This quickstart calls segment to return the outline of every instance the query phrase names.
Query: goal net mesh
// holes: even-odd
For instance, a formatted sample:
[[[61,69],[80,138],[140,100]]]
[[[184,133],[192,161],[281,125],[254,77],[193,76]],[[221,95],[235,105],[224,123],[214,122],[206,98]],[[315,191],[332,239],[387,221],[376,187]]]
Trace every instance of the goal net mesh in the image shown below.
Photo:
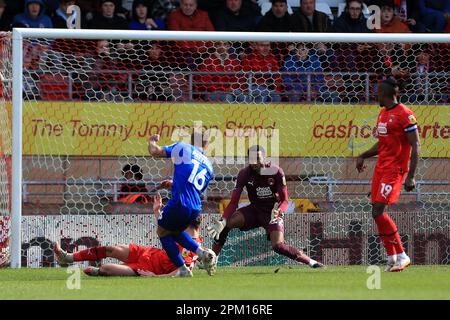
[[[285,221],[287,243],[299,247],[311,256],[328,264],[359,264],[380,263],[385,255],[370,214],[370,180],[376,159],[368,159],[366,172],[357,174],[354,157],[372,146],[376,141],[374,128],[379,110],[377,99],[379,81],[394,76],[401,84],[401,101],[414,111],[419,123],[422,152],[416,177],[417,185],[415,192],[402,194],[398,203],[390,207],[413,263],[448,264],[450,260],[449,113],[449,43],[345,43],[187,41],[34,39],[25,39],[23,46],[23,221],[22,265],[35,267],[56,265],[51,252],[51,241],[62,241],[64,248],[71,251],[91,246],[133,243],[160,247],[156,232],[156,221],[152,214],[152,199],[158,184],[172,175],[172,161],[151,158],[147,150],[149,134],[161,134],[161,144],[170,144],[180,139],[181,130],[189,131],[196,122],[220,136],[209,154],[214,158],[215,177],[204,196],[202,234],[207,248],[212,242],[204,233],[205,226],[221,213],[228,203],[238,171],[245,166],[246,148],[256,141],[267,145],[268,154],[276,159],[286,174],[290,202]],[[10,204],[11,106],[11,35],[1,36],[0,157],[0,239],[1,257],[7,257]],[[219,265],[262,265],[292,263],[272,252],[264,231],[260,229],[247,232],[233,231],[220,257]],[[161,190],[165,202],[171,196],[169,191]],[[244,193],[241,205],[246,205]]]

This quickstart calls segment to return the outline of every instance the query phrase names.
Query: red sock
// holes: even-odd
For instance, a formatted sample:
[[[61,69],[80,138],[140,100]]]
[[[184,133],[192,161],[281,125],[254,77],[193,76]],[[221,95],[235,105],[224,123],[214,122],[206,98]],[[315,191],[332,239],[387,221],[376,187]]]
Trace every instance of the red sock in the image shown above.
[[[105,246],[102,246],[98,247],[91,247],[87,249],[76,252],[73,255],[73,260],[76,261],[94,261],[102,259],[106,257],[106,248]]]
[[[393,255],[403,252],[403,248],[400,239],[395,222],[388,216],[386,212],[383,212],[383,214],[375,218],[375,221],[377,225],[379,234],[382,240],[387,253],[387,255]]]

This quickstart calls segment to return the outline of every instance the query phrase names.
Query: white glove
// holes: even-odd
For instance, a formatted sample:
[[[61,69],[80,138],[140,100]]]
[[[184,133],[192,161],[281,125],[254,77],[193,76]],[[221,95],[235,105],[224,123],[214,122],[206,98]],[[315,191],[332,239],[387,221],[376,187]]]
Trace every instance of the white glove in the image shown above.
[[[274,224],[278,222],[278,220],[283,218],[284,214],[279,208],[279,204],[280,203],[276,202],[271,212],[271,219],[269,223],[270,224]]]
[[[214,218],[214,222],[213,226],[209,226],[207,227],[207,231],[208,235],[218,241],[220,234],[225,227],[226,225],[226,220],[222,218],[218,220]]]

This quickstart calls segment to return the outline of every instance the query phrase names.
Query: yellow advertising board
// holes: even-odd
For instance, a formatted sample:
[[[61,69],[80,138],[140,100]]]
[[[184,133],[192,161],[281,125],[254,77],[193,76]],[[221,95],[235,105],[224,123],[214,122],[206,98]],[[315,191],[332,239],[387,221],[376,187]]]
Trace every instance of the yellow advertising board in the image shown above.
[[[170,144],[180,139],[179,133],[180,128],[191,129],[197,121],[214,136],[210,155],[223,156],[232,156],[231,149],[243,156],[246,149],[241,146],[254,143],[255,139],[268,146],[269,154],[278,154],[283,157],[349,157],[357,155],[371,146],[376,140],[373,135],[377,116],[381,108],[374,105],[319,105],[273,104],[262,105],[235,104],[151,103],[24,102],[24,123],[23,134],[24,154],[91,156],[121,156],[130,155],[143,156],[148,155],[147,144],[149,135],[158,133],[161,137],[161,144]],[[450,125],[449,120],[450,106],[421,105],[423,106],[411,106],[420,125],[420,135],[423,157],[450,157]]]

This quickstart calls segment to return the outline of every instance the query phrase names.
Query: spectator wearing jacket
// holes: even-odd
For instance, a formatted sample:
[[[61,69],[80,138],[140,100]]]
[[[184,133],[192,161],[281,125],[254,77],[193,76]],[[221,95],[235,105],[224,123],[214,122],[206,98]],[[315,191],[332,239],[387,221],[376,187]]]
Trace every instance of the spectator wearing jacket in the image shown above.
[[[30,28],[52,28],[53,24],[49,16],[45,14],[45,8],[43,0],[25,0],[25,9],[24,13],[19,14],[14,17],[13,24],[22,24]]]

